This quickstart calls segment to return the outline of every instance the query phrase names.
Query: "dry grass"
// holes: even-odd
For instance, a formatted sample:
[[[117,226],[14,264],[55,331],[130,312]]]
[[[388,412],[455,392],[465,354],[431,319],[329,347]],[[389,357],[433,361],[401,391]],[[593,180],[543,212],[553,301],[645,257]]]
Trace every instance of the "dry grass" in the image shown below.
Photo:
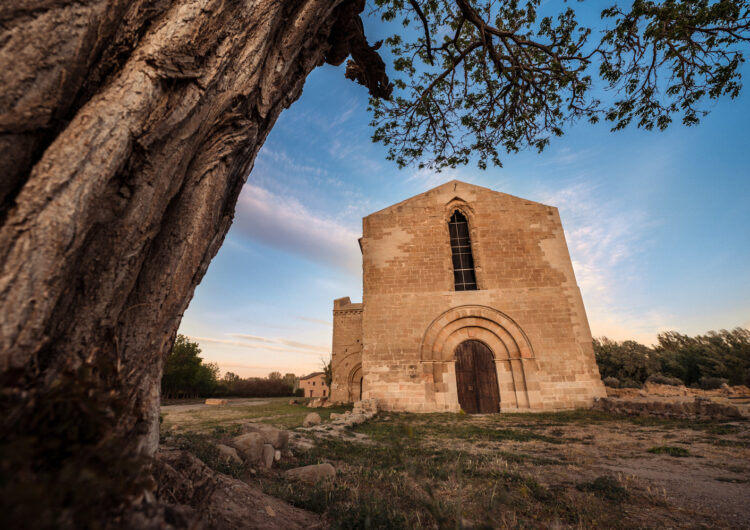
[[[231,425],[244,423],[250,421],[270,424],[287,429],[301,426],[305,416],[313,410],[299,405],[288,405],[290,399],[296,399],[303,402],[308,401],[302,398],[260,398],[230,399],[228,405],[222,406],[211,406],[203,405],[201,401],[193,401],[162,406],[162,431],[171,431],[174,426],[178,432],[192,432],[207,433],[216,428],[225,428]],[[333,407],[331,408],[314,409],[326,421],[332,412],[343,412],[348,407]]]
[[[325,515],[333,528],[366,528],[649,527],[750,527],[750,509],[745,500],[750,497],[750,452],[747,447],[750,429],[747,422],[696,422],[613,416],[592,410],[548,414],[515,414],[485,415],[380,413],[374,420],[353,429],[359,437],[314,438],[315,446],[307,450],[298,449],[292,460],[282,460],[282,468],[244,477],[294,504]],[[295,429],[311,409],[286,404],[287,400],[268,400],[264,405],[240,405],[234,410],[166,413],[164,425],[179,424],[180,432],[196,429],[219,438],[226,430],[216,424],[258,420]],[[338,473],[333,483],[317,486],[288,483],[280,472],[285,468],[327,461],[333,463]],[[322,416],[330,413],[332,409],[321,409]],[[666,447],[670,450],[648,451]]]

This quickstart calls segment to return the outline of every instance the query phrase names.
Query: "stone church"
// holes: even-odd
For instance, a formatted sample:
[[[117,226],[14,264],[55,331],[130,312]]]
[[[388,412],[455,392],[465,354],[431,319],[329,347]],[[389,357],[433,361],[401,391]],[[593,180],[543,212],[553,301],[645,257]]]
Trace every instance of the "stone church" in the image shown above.
[[[591,406],[594,398],[606,395],[594,357],[591,334],[557,208],[455,180],[365,217],[360,245],[363,261],[363,303],[352,303],[348,297],[334,300],[331,401],[349,402],[376,397],[380,409],[407,411],[464,411],[469,413],[552,410]]]

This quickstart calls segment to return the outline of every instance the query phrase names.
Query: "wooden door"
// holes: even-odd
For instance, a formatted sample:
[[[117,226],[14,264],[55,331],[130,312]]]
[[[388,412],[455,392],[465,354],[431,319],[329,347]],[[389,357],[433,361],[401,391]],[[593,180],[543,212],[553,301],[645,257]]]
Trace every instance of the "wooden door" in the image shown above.
[[[499,395],[496,371],[491,350],[481,342],[473,340],[462,342],[456,349],[456,375],[459,405],[466,413],[490,413],[499,412]]]
[[[358,365],[352,372],[350,376],[349,385],[349,402],[353,402],[361,400],[362,394],[362,385],[363,377],[361,365]]]

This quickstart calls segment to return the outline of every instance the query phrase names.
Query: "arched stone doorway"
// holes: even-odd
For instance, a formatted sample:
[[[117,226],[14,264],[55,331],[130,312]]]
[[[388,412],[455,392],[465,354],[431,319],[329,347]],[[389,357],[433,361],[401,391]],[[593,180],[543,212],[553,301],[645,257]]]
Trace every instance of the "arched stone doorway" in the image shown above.
[[[349,402],[353,402],[360,401],[362,397],[362,385],[363,377],[361,364],[358,364],[352,371],[350,374],[348,383],[349,393]]]
[[[482,342],[475,340],[468,340],[459,344],[455,351],[455,366],[458,400],[462,410],[468,413],[495,413],[500,411],[500,400],[497,375],[492,351]]]
[[[503,411],[522,411],[542,408],[541,389],[536,375],[538,370],[536,358],[530,341],[522,329],[507,315],[493,308],[476,305],[465,305],[449,309],[437,317],[427,328],[420,347],[420,360],[425,367],[428,397],[437,409],[458,411],[462,407],[458,397],[457,378],[457,364],[456,351],[462,343],[473,340],[482,343],[492,354],[496,382]]]

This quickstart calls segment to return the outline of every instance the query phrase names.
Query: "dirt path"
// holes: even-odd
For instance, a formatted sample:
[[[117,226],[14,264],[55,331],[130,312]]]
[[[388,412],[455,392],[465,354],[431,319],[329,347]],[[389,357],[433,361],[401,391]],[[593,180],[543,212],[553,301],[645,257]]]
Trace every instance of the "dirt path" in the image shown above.
[[[267,400],[255,398],[249,398],[245,399],[232,399],[228,400],[228,404],[219,406],[211,405],[205,405],[205,403],[197,403],[181,404],[165,405],[161,407],[161,412],[183,412],[195,410],[212,408],[219,409],[224,407],[241,406],[257,406],[266,405],[270,402]]]
[[[663,489],[669,502],[687,510],[695,510],[713,515],[730,523],[733,528],[747,528],[750,524],[750,489],[747,483],[747,477],[698,463],[696,458],[690,459],[676,459],[666,457],[619,459],[615,465],[603,465],[603,469],[643,478],[656,489]],[[744,481],[744,483],[733,483],[717,479],[730,479]]]

